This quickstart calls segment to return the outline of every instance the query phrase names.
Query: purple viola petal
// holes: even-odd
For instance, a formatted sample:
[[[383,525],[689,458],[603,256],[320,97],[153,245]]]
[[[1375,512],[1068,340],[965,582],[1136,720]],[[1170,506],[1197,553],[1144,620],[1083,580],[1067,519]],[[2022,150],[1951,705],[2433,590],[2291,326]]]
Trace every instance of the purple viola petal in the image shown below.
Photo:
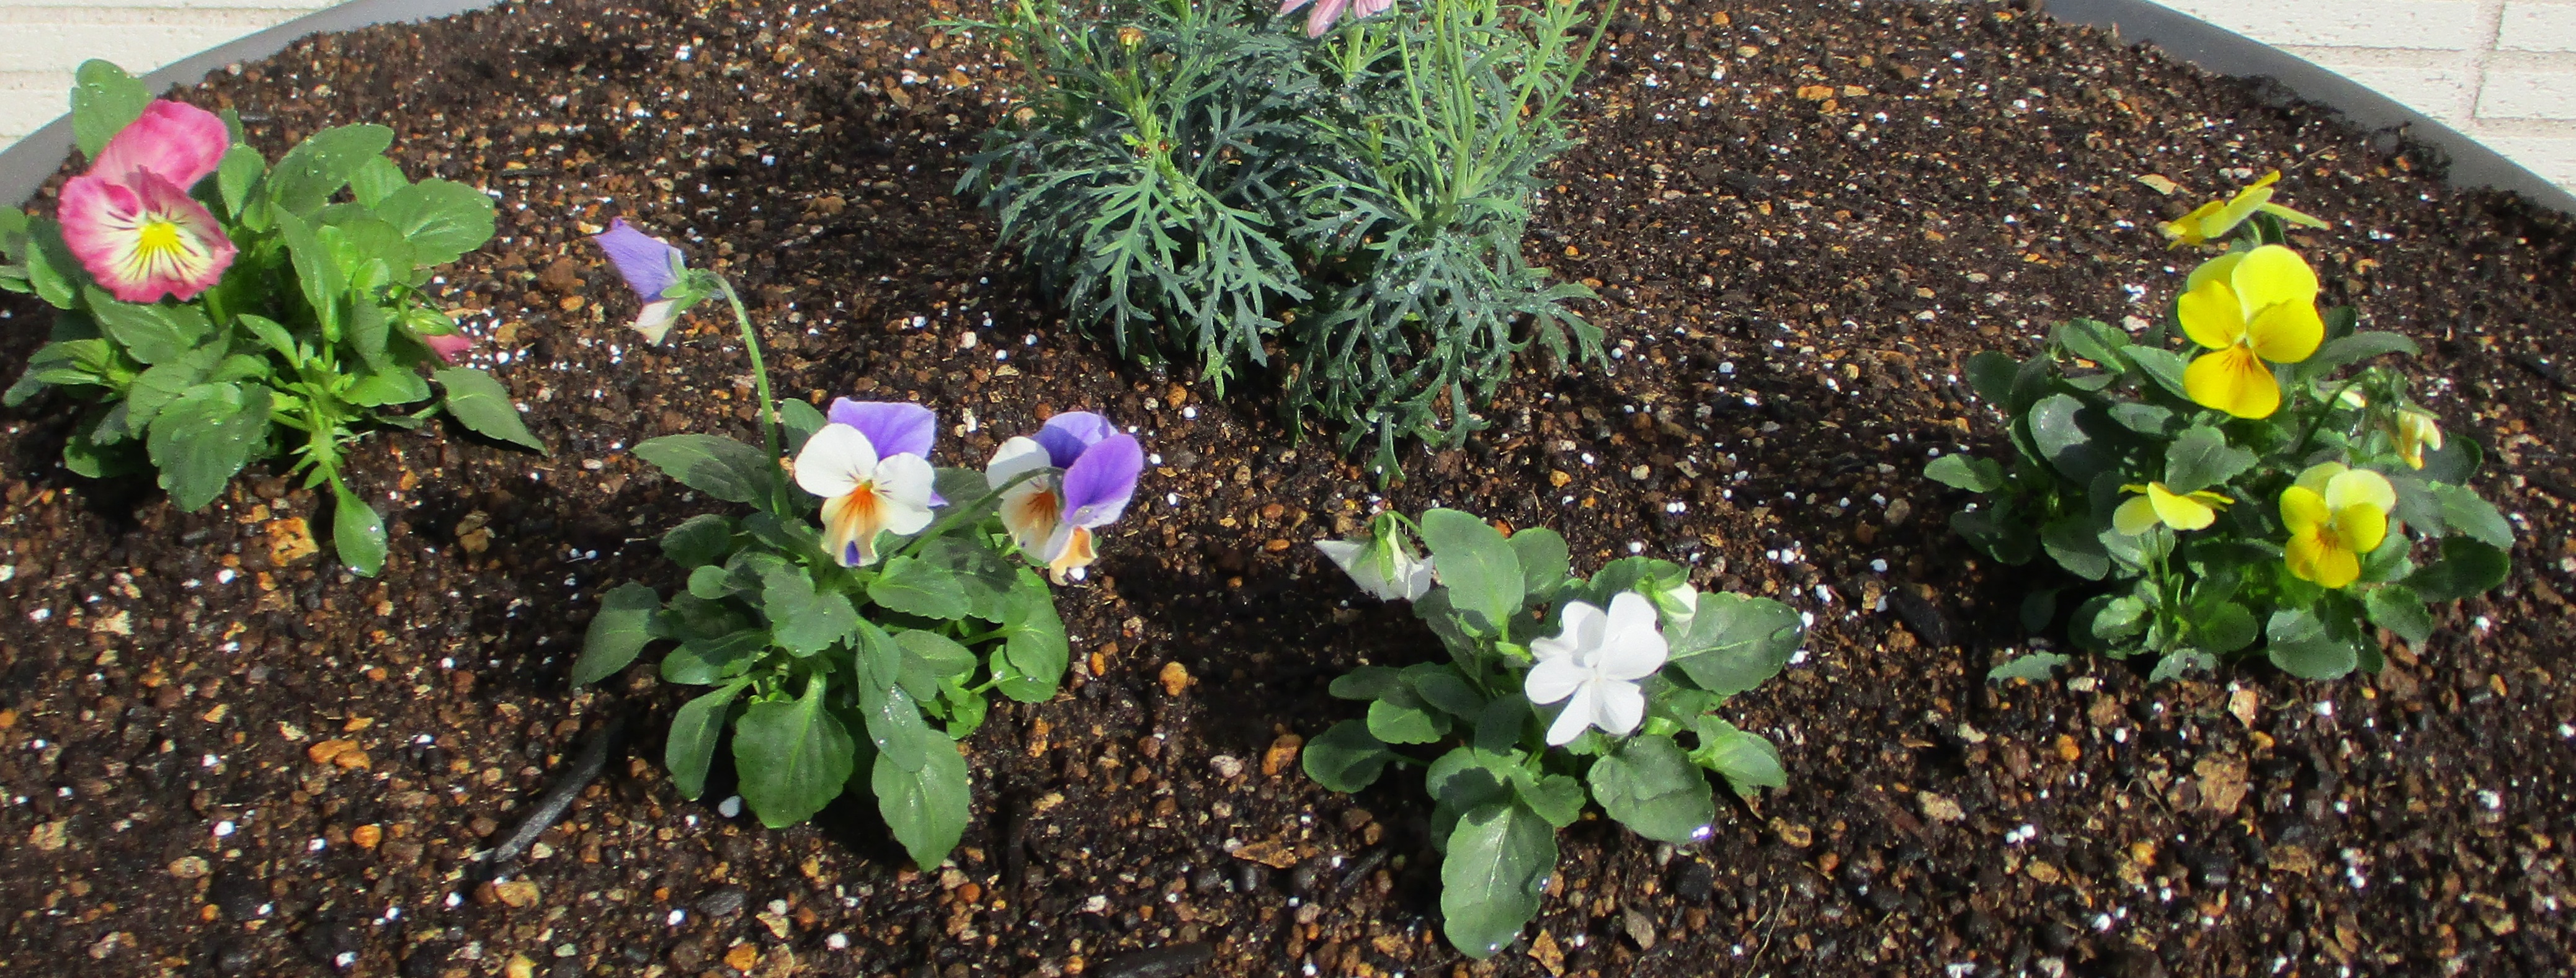
[[[832,403],[828,416],[832,423],[849,425],[864,434],[882,458],[902,454],[911,454],[927,459],[935,441],[936,417],[931,410],[921,405],[903,402],[860,402],[841,397]]]
[[[621,218],[613,221],[608,230],[593,237],[628,284],[647,302],[659,299],[676,283],[675,269],[682,261],[678,249],[633,227]]]
[[[1130,500],[1144,464],[1141,446],[1133,436],[1121,434],[1109,437],[1094,445],[1066,470],[1062,484],[1067,522],[1084,527],[1100,527],[1116,520]]]
[[[1034,438],[1049,454],[1052,466],[1069,469],[1091,446],[1119,433],[1115,426],[1096,413],[1076,411],[1057,414],[1048,420]]]

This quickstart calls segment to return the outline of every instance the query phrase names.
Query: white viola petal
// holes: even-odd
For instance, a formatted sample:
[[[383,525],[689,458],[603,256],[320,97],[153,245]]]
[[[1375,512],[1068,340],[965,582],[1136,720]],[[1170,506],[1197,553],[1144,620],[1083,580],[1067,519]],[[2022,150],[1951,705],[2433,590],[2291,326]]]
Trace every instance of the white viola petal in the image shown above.
[[[909,535],[925,529],[933,518],[929,507],[935,470],[918,455],[902,454],[884,459],[877,465],[873,489],[883,503],[887,531],[900,535]]]
[[[1560,636],[1547,636],[1534,639],[1529,646],[1534,658],[1542,662],[1555,661],[1575,662],[1578,650],[1575,644]]]
[[[664,338],[677,319],[678,300],[660,300],[645,304],[630,327],[641,334],[649,345],[658,345]]]
[[[1580,736],[1591,723],[1594,713],[1594,705],[1589,683],[1578,687],[1564,708],[1550,725],[1546,735],[1546,742],[1552,746],[1563,746]]]
[[[832,498],[846,495],[873,477],[879,462],[876,452],[866,437],[856,429],[846,425],[829,424],[809,438],[795,460],[795,478],[800,487],[817,496]]]
[[[1613,735],[1625,735],[1636,729],[1643,719],[1646,708],[1645,697],[1640,687],[1634,683],[1600,679],[1587,685],[1595,707],[1593,725]]]
[[[1589,650],[1598,646],[1607,621],[1603,609],[1584,602],[1569,602],[1560,616],[1561,627],[1556,639],[1581,657],[1588,658]]]
[[[1413,565],[1401,583],[1402,599],[1409,601],[1418,600],[1429,592],[1433,584],[1433,570],[1432,561],[1426,558]]]
[[[1317,540],[1313,545],[1338,567],[1346,573],[1351,572],[1355,562],[1366,548],[1362,543],[1340,540]]]
[[[1034,554],[1039,552],[1058,528],[1061,502],[1049,477],[1039,476],[1022,481],[1003,492],[999,512],[1004,525],[1022,550]]]
[[[1573,694],[1589,677],[1589,673],[1564,657],[1538,661],[1524,678],[1525,695],[1534,703],[1543,704],[1558,702]]]
[[[1063,557],[1072,546],[1081,528],[1069,523],[1060,523],[1040,546],[1035,554],[1039,562],[1051,565]]]
[[[1609,615],[1610,625],[1602,643],[1595,651],[1591,664],[1603,675],[1616,680],[1636,680],[1652,674],[1664,664],[1669,654],[1668,642],[1657,628],[1657,613],[1648,600],[1634,592],[1623,592],[1615,598]]]
[[[1002,444],[986,467],[985,474],[989,488],[998,489],[1024,473],[1047,467],[1051,464],[1050,456],[1043,446],[1033,439],[1023,436],[1014,436]]]

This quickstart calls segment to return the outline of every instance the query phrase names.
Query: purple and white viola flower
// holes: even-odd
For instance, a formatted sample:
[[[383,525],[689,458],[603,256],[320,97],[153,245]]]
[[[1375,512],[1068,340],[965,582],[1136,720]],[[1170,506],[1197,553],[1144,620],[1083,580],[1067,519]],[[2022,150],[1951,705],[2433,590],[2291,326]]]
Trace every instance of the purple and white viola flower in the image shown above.
[[[700,298],[685,287],[683,279],[686,268],[684,255],[673,245],[640,231],[621,218],[613,220],[609,230],[593,236],[618,272],[645,303],[631,327],[643,335],[649,344],[659,344],[679,315]]]
[[[823,548],[845,567],[864,567],[878,562],[877,539],[881,532],[904,537],[922,531],[932,521],[934,471],[927,458],[935,439],[936,416],[924,406],[893,402],[857,402],[844,398],[832,403],[827,424],[809,438],[794,460],[794,477],[799,486],[823,499]]]
[[[1570,743],[1591,726],[1617,737],[1634,731],[1645,715],[1646,701],[1639,681],[1657,672],[1668,658],[1669,645],[1659,630],[1657,612],[1651,600],[1633,591],[1623,591],[1613,598],[1607,610],[1581,601],[1569,602],[1561,616],[1562,629],[1557,635],[1532,641],[1530,649],[1537,661],[1525,677],[1525,694],[1536,705],[1567,701],[1547,732],[1546,742],[1554,747]]]
[[[1049,570],[1050,576],[1058,585],[1079,577],[1096,558],[1094,531],[1118,519],[1131,498],[1144,464],[1140,443],[1094,412],[1068,412],[1051,417],[1034,438],[1020,435],[1004,442],[985,469],[988,486],[1003,492],[999,515],[1019,548]]]
[[[1392,513],[1382,515],[1372,522],[1369,535],[1357,540],[1321,540],[1313,544],[1365,591],[1383,601],[1418,600],[1434,585],[1434,558],[1417,555]]]

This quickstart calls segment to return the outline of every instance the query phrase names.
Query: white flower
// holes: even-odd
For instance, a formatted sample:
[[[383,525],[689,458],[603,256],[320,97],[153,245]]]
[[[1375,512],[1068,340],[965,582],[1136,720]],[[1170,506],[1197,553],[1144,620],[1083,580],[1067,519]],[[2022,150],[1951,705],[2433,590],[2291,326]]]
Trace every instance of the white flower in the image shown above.
[[[1347,574],[1366,592],[1383,600],[1417,600],[1429,591],[1433,584],[1433,558],[1416,556],[1399,528],[1390,519],[1373,524],[1370,538],[1352,541],[1333,540],[1317,541],[1314,545]]]
[[[1655,673],[1668,658],[1668,643],[1657,629],[1657,611],[1646,597],[1629,590],[1614,597],[1608,611],[1580,601],[1566,605],[1559,635],[1535,640],[1530,647],[1537,661],[1525,678],[1525,694],[1536,705],[1568,701],[1548,730],[1549,745],[1568,744],[1590,726],[1616,736],[1632,732],[1643,719],[1647,702],[1638,681]]]
[[[933,467],[919,455],[907,453],[880,458],[869,438],[854,426],[836,423],[826,425],[809,439],[795,460],[795,478],[799,486],[823,499],[824,546],[843,566],[858,567],[874,564],[878,558],[875,543],[880,532],[891,532],[899,536],[921,532],[931,521],[930,503],[934,478]]]

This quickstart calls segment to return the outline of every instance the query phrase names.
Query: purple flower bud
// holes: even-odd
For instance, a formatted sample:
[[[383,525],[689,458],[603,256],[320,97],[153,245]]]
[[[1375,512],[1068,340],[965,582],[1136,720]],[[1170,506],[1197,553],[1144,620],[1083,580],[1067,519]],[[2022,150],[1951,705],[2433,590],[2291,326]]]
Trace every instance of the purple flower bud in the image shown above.
[[[663,298],[677,281],[677,270],[684,261],[678,248],[638,230],[621,218],[614,220],[607,231],[593,237],[631,288],[647,303]]]

